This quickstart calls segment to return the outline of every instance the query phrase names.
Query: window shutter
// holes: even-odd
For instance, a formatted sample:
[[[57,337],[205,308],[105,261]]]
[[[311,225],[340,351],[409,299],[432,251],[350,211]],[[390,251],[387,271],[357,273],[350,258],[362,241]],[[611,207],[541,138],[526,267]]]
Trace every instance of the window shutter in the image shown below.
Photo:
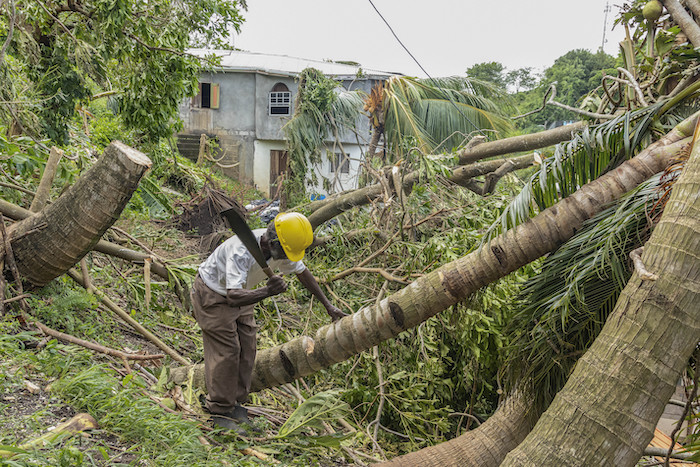
[[[212,83],[211,86],[211,103],[210,108],[215,109],[219,109],[220,101],[220,85],[217,83]]]
[[[191,107],[196,108],[201,108],[201,102],[202,86],[202,82],[198,83],[198,91],[196,95],[191,98]]]

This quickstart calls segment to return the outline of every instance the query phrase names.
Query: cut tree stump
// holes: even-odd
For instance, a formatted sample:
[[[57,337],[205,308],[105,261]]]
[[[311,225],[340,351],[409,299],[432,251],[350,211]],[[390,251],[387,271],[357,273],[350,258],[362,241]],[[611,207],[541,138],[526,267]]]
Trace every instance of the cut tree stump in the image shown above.
[[[93,249],[105,231],[117,220],[151,163],[150,159],[142,153],[116,140],[106,148],[101,158],[87,171],[78,180],[74,185],[54,202],[36,214],[9,227],[8,234],[20,275],[29,284],[40,287],[63,274],[80,261],[83,256]]]

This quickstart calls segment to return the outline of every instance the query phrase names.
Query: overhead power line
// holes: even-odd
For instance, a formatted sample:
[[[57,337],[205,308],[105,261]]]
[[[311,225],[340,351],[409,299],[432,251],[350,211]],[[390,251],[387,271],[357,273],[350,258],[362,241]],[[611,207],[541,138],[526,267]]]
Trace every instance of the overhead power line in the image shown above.
[[[430,75],[416,58],[400,39],[394,31],[390,24],[376,7],[372,0],[368,0],[375,11],[386,25],[394,37],[401,46],[408,54],[428,78],[434,83],[437,81]],[[456,104],[450,95],[446,93],[439,84],[437,87],[442,94],[455,108],[460,115],[480,133],[486,137],[485,133],[467,116],[463,112]]]

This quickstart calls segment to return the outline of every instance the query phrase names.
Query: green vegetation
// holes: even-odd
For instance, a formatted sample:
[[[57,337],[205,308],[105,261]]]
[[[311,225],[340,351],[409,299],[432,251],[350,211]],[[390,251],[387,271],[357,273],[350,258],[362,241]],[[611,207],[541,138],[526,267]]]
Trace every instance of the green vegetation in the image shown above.
[[[653,179],[593,219],[559,250],[502,278],[441,313],[368,351],[287,385],[251,394],[251,411],[261,434],[247,439],[212,429],[200,405],[201,388],[167,383],[171,356],[135,361],[88,350],[37,331],[36,324],[129,354],[159,355],[163,351],[114,315],[101,299],[102,293],[186,360],[201,363],[203,351],[199,329],[189,310],[187,291],[199,263],[221,237],[203,238],[178,229],[176,220],[213,188],[245,205],[262,194],[179,156],[173,140],[179,102],[193,93],[203,63],[183,52],[188,44],[225,45],[229,29],[241,26],[240,1],[123,1],[5,2],[0,5],[0,188],[3,200],[28,208],[38,186],[52,144],[64,151],[50,194],[53,201],[82,175],[111,141],[120,140],[143,151],[154,163],[118,220],[103,238],[164,261],[170,277],[145,276],[144,264],[91,251],[83,264],[100,294],[90,293],[65,275],[39,290],[21,290],[18,282],[3,283],[5,298],[27,296],[4,304],[0,314],[0,411],[5,422],[0,428],[1,465],[271,465],[274,461],[298,466],[372,463],[457,437],[486,420],[514,387],[524,384],[535,388],[534,408],[545,409],[600,330],[632,271],[627,254],[644,243],[654,225],[646,215],[663,210],[662,193],[672,182]],[[355,128],[360,119],[369,118],[372,137],[363,182],[382,186],[382,193],[368,204],[336,216],[315,232],[324,241],[304,258],[333,302],[349,314],[399,291],[418,278],[487,244],[499,232],[512,229],[638,153],[697,108],[698,81],[676,88],[697,66],[700,56],[689,44],[672,45],[681,33],[675,25],[652,33],[642,0],[627,4],[619,21],[634,29],[619,58],[582,50],[569,51],[537,77],[529,67],[510,71],[497,61],[474,65],[461,77],[422,80],[396,76],[366,95],[341,90],[336,82],[309,68],[302,73],[294,117],[286,126],[292,177],[284,182],[288,206],[307,213],[308,168],[326,157],[326,143]],[[538,165],[506,174],[486,198],[449,181],[463,145],[475,136],[527,133],[561,121],[588,119],[590,126],[563,144],[540,151]],[[325,309],[293,278],[287,292],[257,305],[259,349],[272,348],[329,323]],[[90,413],[101,427],[88,435],[61,436],[44,448],[22,448],[23,444],[80,411]],[[624,76],[620,68],[634,71],[645,92],[636,96],[631,83],[602,86],[603,75]],[[400,189],[403,174],[421,173],[411,189]],[[554,84],[558,106],[545,105]],[[252,215],[250,224],[262,228],[262,221]],[[544,108],[519,120],[514,116]]]
[[[466,73],[468,77],[490,83],[497,87],[512,94],[512,98],[523,114],[541,108],[551,96],[553,85],[556,90],[556,102],[575,108],[582,107],[585,96],[600,87],[601,80],[604,74],[617,75],[615,67],[620,65],[615,58],[601,51],[593,53],[586,50],[578,49],[569,52],[555,60],[554,64],[543,71],[541,75],[537,75],[531,68],[508,70],[499,62],[488,62],[477,64],[469,68]],[[541,131],[558,122],[577,121],[581,118],[572,111],[557,107],[545,106],[542,110],[517,121],[520,128],[525,132]]]
[[[215,0],[173,2],[161,0],[144,3],[135,0],[119,1],[101,0],[88,2],[71,0],[55,2],[47,6],[40,2],[13,2],[3,9],[0,19],[0,35],[3,39],[4,56],[0,57],[0,76],[3,83],[0,96],[7,104],[0,107],[3,121],[12,123],[13,131],[46,137],[55,143],[64,144],[69,143],[69,125],[75,114],[97,96],[114,94],[114,108],[126,126],[151,141],[170,136],[178,124],[177,114],[178,106],[185,96],[194,95],[201,63],[185,53],[191,35],[199,37],[202,42],[216,44],[227,39],[232,29],[238,30],[242,21],[238,2]]]

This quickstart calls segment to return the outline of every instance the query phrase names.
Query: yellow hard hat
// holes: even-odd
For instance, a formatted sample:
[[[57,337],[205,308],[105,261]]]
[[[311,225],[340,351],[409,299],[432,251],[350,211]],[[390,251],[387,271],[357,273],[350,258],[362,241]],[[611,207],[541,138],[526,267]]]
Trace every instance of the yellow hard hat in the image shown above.
[[[313,241],[313,231],[310,222],[304,215],[294,212],[287,213],[279,213],[274,220],[275,229],[280,243],[288,258],[292,261],[299,261],[304,258],[305,250]]]

